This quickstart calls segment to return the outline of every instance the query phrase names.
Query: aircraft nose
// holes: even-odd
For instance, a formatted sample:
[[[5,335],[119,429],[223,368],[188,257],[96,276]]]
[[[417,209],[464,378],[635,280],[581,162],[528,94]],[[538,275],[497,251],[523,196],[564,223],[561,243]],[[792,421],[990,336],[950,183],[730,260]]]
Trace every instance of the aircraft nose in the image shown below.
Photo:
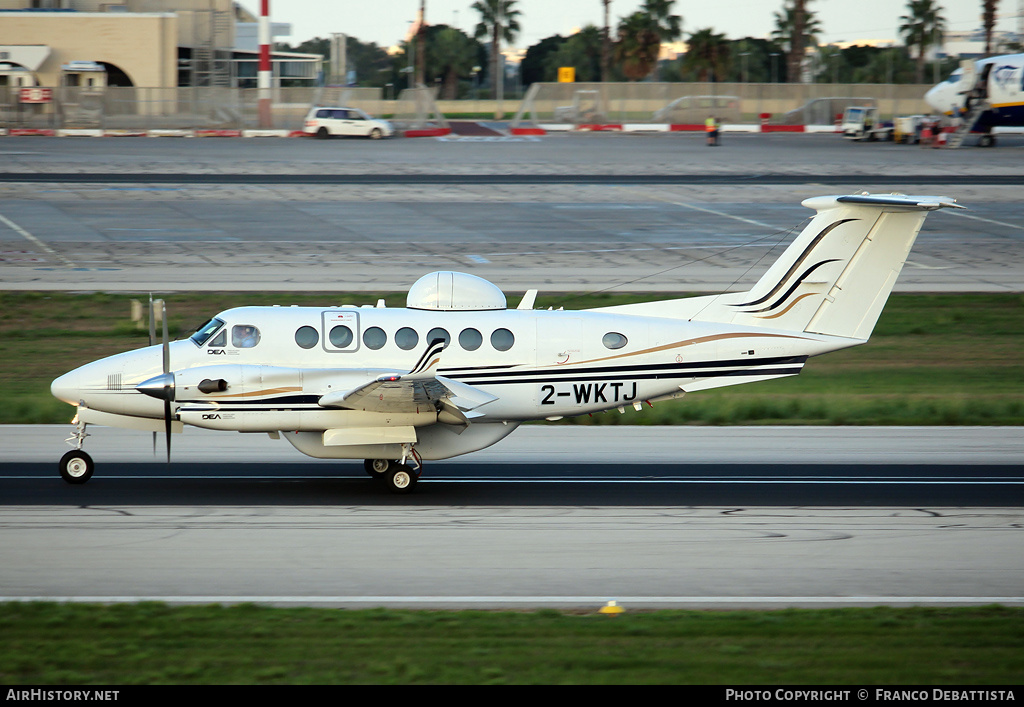
[[[924,97],[927,104],[940,113],[948,111],[950,102],[945,87],[940,84],[927,91]]]
[[[84,393],[82,376],[78,369],[65,374],[54,380],[51,385],[51,394],[56,398],[62,401],[76,406],[82,398]]]

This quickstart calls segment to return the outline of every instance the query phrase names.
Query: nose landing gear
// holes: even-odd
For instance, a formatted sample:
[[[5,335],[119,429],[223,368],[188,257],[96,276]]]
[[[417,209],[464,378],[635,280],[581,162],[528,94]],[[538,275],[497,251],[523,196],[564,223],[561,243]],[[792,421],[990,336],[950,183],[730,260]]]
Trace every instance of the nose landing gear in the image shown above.
[[[86,432],[87,423],[80,421],[76,415],[75,420],[76,424],[75,433],[65,441],[74,445],[75,449],[64,454],[59,463],[59,473],[66,483],[77,485],[86,483],[92,476],[94,469],[94,463],[90,455],[84,452],[82,448],[85,438],[89,436]]]
[[[94,463],[90,455],[80,450],[72,450],[63,455],[59,463],[59,472],[64,481],[70,484],[85,484],[91,477],[94,470]]]

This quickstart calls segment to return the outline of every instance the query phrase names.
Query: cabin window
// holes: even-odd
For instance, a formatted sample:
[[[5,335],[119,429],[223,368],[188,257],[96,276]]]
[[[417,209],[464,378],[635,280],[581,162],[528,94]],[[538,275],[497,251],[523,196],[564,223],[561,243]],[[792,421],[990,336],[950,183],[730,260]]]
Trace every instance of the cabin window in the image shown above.
[[[319,334],[316,328],[309,326],[303,326],[298,329],[295,334],[295,340],[298,346],[304,349],[310,349],[316,346],[319,341]]]
[[[258,328],[252,325],[236,325],[232,327],[232,346],[238,348],[251,348],[256,346],[260,340],[260,333]]]
[[[442,339],[444,342],[444,346],[446,349],[451,340],[450,334],[444,328],[433,328],[428,333],[426,339],[428,344],[437,339]]]
[[[197,346],[201,346],[219,329],[224,325],[224,321],[218,318],[214,318],[200,326],[190,338]]]
[[[501,328],[496,330],[491,334],[490,341],[493,348],[499,351],[508,351],[514,344],[514,335],[507,329]]]
[[[609,349],[620,349],[626,346],[628,342],[627,337],[620,333],[614,332],[609,332],[604,335],[602,342],[605,347]]]
[[[369,348],[373,350],[379,350],[387,343],[387,335],[380,327],[371,327],[364,332],[363,337],[363,343]]]
[[[480,332],[473,328],[467,328],[462,331],[459,336],[459,343],[464,350],[471,351],[477,350],[482,345],[482,336]]]
[[[332,352],[352,352],[358,350],[360,342],[360,334],[358,313],[350,311],[324,311],[322,315],[322,327],[320,332],[323,349]]]
[[[403,327],[396,332],[395,337],[395,343],[400,349],[409,350],[415,348],[419,340],[418,334],[411,328],[407,327]]]
[[[353,340],[353,331],[347,326],[343,325],[339,325],[332,328],[329,333],[329,339],[332,345],[337,348],[346,348],[350,346]]]

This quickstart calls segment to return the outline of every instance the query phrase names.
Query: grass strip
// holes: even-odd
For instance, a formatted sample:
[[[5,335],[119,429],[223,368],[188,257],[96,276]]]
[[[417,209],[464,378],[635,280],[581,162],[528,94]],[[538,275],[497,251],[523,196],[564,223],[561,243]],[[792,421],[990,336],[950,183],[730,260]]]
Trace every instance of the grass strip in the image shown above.
[[[1023,425],[1024,417],[1024,296],[1017,294],[921,295],[892,295],[869,344],[809,360],[798,377],[700,392],[641,411],[612,412],[564,419],[560,424],[732,425],[736,424],[903,425]],[[147,345],[147,331],[130,321],[132,295],[19,292],[1,292],[0,305],[0,423],[67,423],[71,409],[49,396],[49,382],[65,372],[97,358]],[[404,305],[405,295],[392,293],[337,294],[247,293],[183,293],[167,295],[171,335],[185,336],[214,313],[234,306],[269,304],[323,306],[372,303],[382,296],[393,306]],[[667,298],[665,295],[553,295],[538,300],[538,305],[579,309]]]
[[[968,608],[889,608],[753,611],[654,611],[609,616],[544,610],[529,612],[362,610],[203,605],[174,607],[159,603],[104,605],[41,603],[0,604],[0,683],[56,685],[227,684],[802,684],[1017,685],[1024,674],[1024,609],[995,606]]]

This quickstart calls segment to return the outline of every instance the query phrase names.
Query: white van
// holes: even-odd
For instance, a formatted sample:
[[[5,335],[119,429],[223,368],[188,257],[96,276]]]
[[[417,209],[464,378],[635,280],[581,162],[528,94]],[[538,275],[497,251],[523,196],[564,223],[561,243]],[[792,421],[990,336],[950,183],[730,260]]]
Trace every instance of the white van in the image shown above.
[[[358,108],[329,107],[312,107],[304,120],[303,133],[325,139],[334,136],[361,136],[376,139],[393,136],[394,127],[387,121],[373,118]]]

